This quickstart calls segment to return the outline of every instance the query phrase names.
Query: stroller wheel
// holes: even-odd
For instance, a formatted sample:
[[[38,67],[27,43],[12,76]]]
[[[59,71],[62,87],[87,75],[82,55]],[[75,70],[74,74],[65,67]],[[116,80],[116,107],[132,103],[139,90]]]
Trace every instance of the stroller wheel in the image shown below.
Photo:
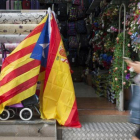
[[[14,118],[15,114],[15,113],[14,109],[8,109],[8,110],[10,114],[10,118]]]
[[[8,120],[10,116],[10,114],[8,110],[4,109],[4,110],[0,116],[0,120],[4,120],[2,121],[7,120]]]
[[[19,113],[21,119],[25,121],[27,121],[31,119],[33,114],[31,109],[29,108],[24,108],[20,111],[20,115]]]

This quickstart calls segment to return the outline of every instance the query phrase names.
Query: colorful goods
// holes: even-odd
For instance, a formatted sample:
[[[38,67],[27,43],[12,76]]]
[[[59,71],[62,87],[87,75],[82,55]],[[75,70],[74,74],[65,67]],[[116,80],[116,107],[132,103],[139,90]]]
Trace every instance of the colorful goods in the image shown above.
[[[53,14],[49,8],[47,15],[37,27],[27,36],[5,60],[3,63],[0,78],[0,113],[3,113],[4,107],[18,103],[30,97],[35,94],[37,84],[38,80],[41,84],[41,88],[39,97],[40,103],[41,119],[56,119],[59,123],[59,124],[71,127],[81,127],[81,124],[79,123],[77,107],[74,89],[71,76],[69,64],[67,59],[66,54],[61,37],[58,27]]]
[[[70,36],[69,39],[69,48],[78,48],[79,46],[78,40],[76,36]]]
[[[77,20],[77,9],[75,7],[71,7],[69,10],[69,19],[70,21],[74,21]]]

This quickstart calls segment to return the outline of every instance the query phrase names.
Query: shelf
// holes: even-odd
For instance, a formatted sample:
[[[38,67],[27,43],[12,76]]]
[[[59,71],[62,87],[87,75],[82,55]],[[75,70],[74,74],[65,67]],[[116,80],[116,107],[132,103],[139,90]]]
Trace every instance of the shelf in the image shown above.
[[[0,13],[42,13],[43,12],[44,13],[45,12],[46,14],[47,10],[34,10],[28,9],[30,10],[0,10]]]
[[[87,14],[91,14],[89,13],[93,12],[94,8],[100,5],[100,2],[103,0],[93,0],[90,6],[89,7],[88,11],[87,9]]]
[[[40,2],[40,4],[54,4],[67,3],[71,3],[72,5],[72,1],[64,1],[60,2]]]

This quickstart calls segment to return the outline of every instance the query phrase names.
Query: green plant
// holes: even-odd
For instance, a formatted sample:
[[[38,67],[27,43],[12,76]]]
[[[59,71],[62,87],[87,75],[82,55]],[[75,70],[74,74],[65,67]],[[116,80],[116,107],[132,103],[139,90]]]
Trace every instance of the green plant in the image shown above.
[[[113,64],[112,79],[113,91],[114,89],[116,96],[116,98],[119,102],[119,94],[122,88],[122,83],[127,89],[130,86],[131,82],[130,77],[130,73],[127,69],[127,66],[125,62],[124,67],[124,71],[123,70],[122,64],[123,60],[122,55],[123,57],[123,33],[120,33],[117,38],[116,41],[114,56]],[[130,38],[127,34],[126,38],[125,49],[125,57],[130,57],[130,52],[128,47],[127,47],[130,41]],[[124,72],[124,73],[124,77],[122,80],[122,72]],[[122,82],[123,80],[123,84]]]

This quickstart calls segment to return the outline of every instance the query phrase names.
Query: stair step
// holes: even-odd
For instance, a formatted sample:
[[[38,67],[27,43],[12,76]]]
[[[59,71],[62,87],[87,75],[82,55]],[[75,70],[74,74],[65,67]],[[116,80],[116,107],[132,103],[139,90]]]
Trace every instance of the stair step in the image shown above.
[[[8,139],[8,137],[11,137],[15,138],[15,140],[17,139],[18,140],[19,137],[23,137],[23,139],[26,137],[32,137],[30,138],[35,137],[39,139],[37,140],[42,140],[43,138],[41,137],[50,138],[56,138],[56,121],[54,120],[47,120],[35,119],[37,120],[26,121],[18,120],[14,120],[0,121],[0,137],[1,135],[0,139],[5,140],[1,138],[5,137]],[[7,137],[5,136],[9,136]]]
[[[0,137],[0,140],[57,140],[53,137]]]
[[[129,120],[129,116],[127,115],[90,115],[86,116],[88,115],[82,115],[84,116],[80,116],[80,122],[128,122]]]
[[[89,116],[85,115],[84,116],[80,116],[80,118],[79,118],[82,125],[82,128],[71,128],[60,126],[57,127],[57,136],[58,140],[67,140],[76,139],[83,140],[87,139],[91,140],[98,139],[96,140],[104,139],[108,139],[112,138],[113,140],[117,139],[118,136],[120,138],[118,139],[123,139],[123,137],[127,139],[128,140],[130,139],[131,140],[131,138],[133,134],[136,130],[138,126],[134,124],[130,124],[129,121],[128,116],[126,115],[93,115]]]

